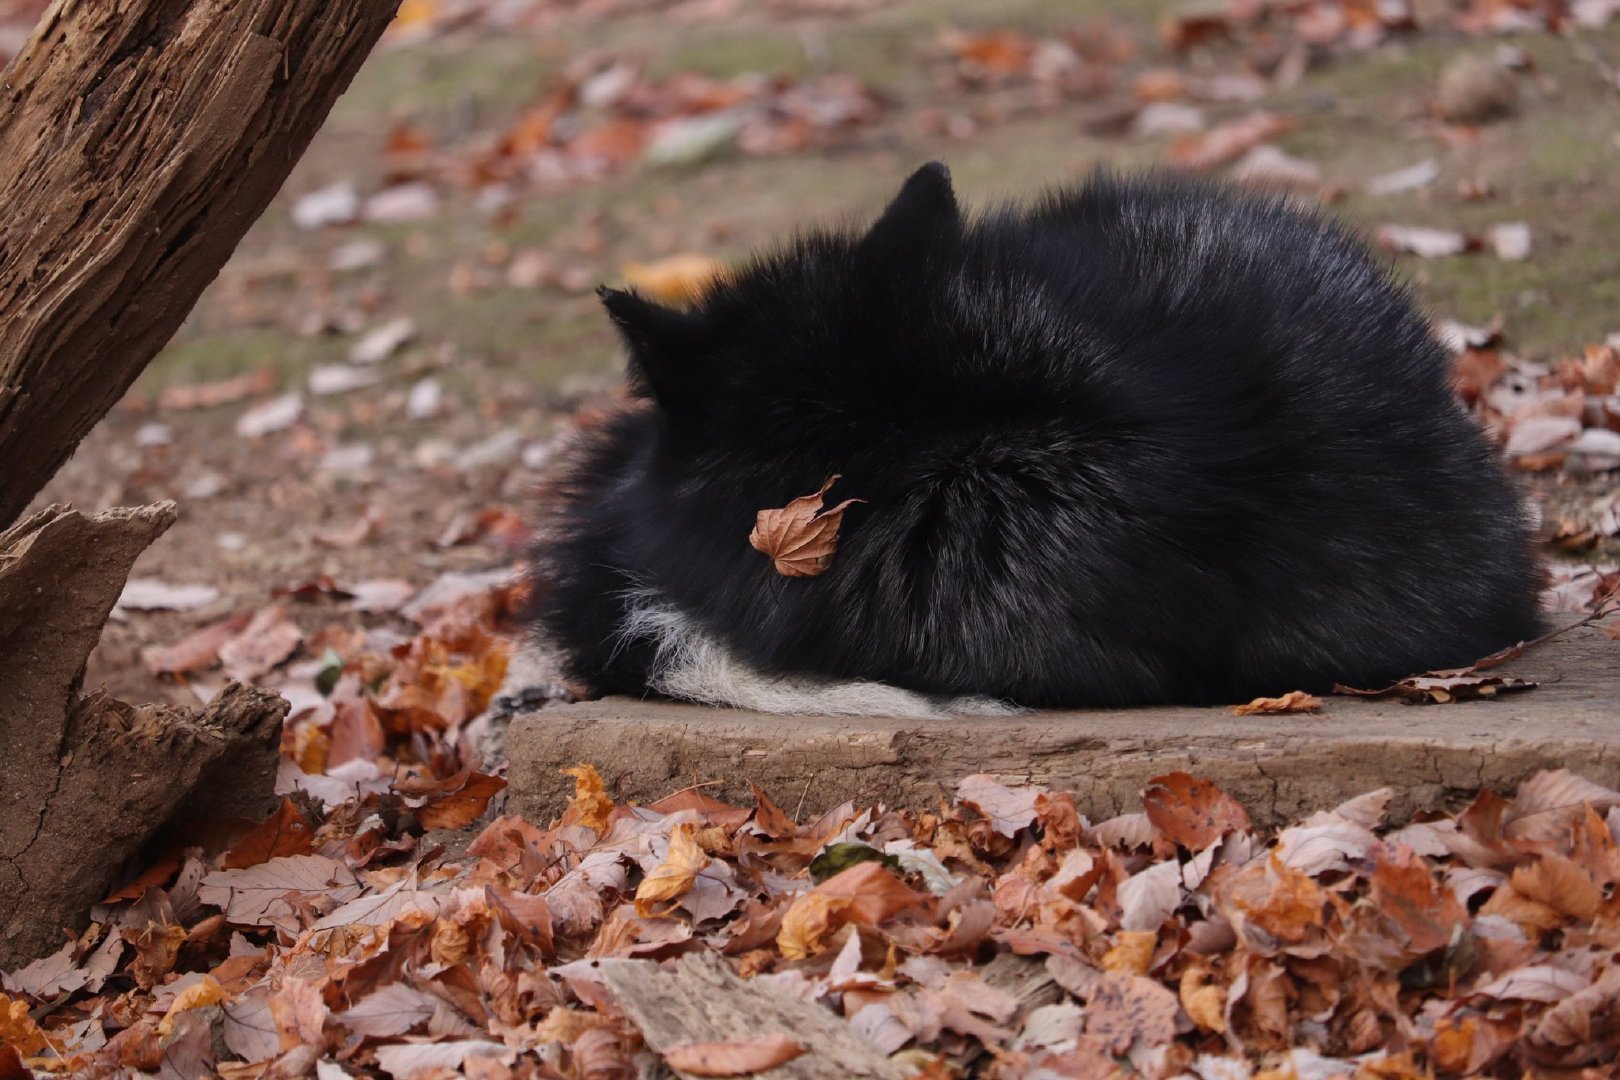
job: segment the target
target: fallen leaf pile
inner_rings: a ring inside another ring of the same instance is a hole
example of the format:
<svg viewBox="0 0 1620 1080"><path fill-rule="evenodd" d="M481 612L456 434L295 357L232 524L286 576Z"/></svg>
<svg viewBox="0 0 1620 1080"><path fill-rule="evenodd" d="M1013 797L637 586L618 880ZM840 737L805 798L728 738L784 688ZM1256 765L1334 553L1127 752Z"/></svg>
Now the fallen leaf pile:
<svg viewBox="0 0 1620 1080"><path fill-rule="evenodd" d="M1092 824L1065 794L969 776L952 804L912 808L843 806L801 822L756 788L752 805L732 806L692 788L647 806L615 804L594 767L580 765L568 812L547 825L498 816L457 856L426 836L447 804L466 803L448 821L472 822L493 788L474 772L289 794L273 817L222 850L187 848L97 907L91 928L53 955L1 977L0 1035L38 1074L108 1075L119 1069L189 1076L595 1077L655 1076L659 1061L693 1075L744 1075L821 1049L789 1031L687 1040L654 1052L603 974L606 961L669 964L688 954L718 956L761 995L811 1001L906 1076L1249 1078L1606 1076L1620 1046L1619 794L1564 770L1535 774L1509 799L1484 790L1457 814L1424 812L1398 828L1385 821L1394 793L1375 791L1263 837L1241 805L1214 784L1179 772L1156 778L1143 793L1145 809Z"/></svg>
<svg viewBox="0 0 1620 1080"><path fill-rule="evenodd" d="M661 81L649 80L635 61L623 58L591 61L570 67L544 96L487 146L460 148L447 167L473 186L534 185L544 188L599 179L638 161L650 165L691 165L721 154L777 155L828 144L876 118L881 108L878 98L855 78L838 72L800 78L754 73L723 80L686 72ZM418 147L407 143L406 152L415 158Z"/></svg>
<svg viewBox="0 0 1620 1080"><path fill-rule="evenodd" d="M1620 334L1602 344L1589 346L1582 355L1547 364L1526 361L1505 350L1499 330L1453 327L1447 335L1457 350L1453 375L1460 391L1519 468L1534 472L1565 467L1577 458L1585 471L1604 471L1620 466Z"/></svg>

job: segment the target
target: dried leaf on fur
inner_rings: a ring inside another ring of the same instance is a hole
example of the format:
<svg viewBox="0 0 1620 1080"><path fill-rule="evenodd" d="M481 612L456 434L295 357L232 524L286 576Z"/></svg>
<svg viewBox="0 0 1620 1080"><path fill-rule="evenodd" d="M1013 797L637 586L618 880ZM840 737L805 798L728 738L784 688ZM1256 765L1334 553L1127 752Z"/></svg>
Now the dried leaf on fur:
<svg viewBox="0 0 1620 1080"><path fill-rule="evenodd" d="M849 499L830 509L822 510L825 494L840 477L836 473L826 481L816 493L794 499L783 508L759 511L749 541L751 546L772 558L777 573L789 577L811 577L826 571L836 550L843 513L851 504L865 500Z"/></svg>

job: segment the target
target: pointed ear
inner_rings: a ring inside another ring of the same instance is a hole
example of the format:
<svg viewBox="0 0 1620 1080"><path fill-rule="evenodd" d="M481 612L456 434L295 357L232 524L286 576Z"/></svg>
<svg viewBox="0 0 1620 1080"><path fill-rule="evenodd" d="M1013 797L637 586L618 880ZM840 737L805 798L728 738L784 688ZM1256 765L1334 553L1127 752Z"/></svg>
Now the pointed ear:
<svg viewBox="0 0 1620 1080"><path fill-rule="evenodd" d="M630 370L632 383L651 395L660 405L666 407L686 396L698 375L701 353L706 340L705 324L702 316L662 306L635 293L601 286L596 292L626 344L631 359Z"/></svg>
<svg viewBox="0 0 1620 1080"><path fill-rule="evenodd" d="M932 162L921 167L908 178L897 195L863 240L862 251L884 253L924 252L935 242L959 236L962 228L962 220L946 167L941 162Z"/></svg>

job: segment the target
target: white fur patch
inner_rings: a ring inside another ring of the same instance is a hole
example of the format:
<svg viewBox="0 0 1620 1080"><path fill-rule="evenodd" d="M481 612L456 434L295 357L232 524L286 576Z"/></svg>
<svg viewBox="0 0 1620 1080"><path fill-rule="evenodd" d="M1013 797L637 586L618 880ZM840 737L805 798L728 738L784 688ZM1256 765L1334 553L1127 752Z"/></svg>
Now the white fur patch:
<svg viewBox="0 0 1620 1080"><path fill-rule="evenodd" d="M868 681L836 681L807 675L775 676L762 673L733 657L724 646L697 627L693 621L650 589L641 589L629 595L628 613L619 630L624 639L649 639L656 649L651 681L654 688L667 696L709 705L733 707L768 713L847 716L878 716L933 720L962 715L1007 715L1022 711L1008 703L984 697L963 697L940 701L883 683Z"/></svg>

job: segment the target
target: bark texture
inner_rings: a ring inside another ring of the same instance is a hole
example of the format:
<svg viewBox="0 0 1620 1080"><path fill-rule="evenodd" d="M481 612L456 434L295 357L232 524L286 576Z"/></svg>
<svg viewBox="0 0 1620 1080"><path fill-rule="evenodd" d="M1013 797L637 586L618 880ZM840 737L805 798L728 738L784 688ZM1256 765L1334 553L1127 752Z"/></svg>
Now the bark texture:
<svg viewBox="0 0 1620 1080"><path fill-rule="evenodd" d="M0 534L0 970L19 966L61 944L63 929L82 930L90 907L104 896L126 860L181 808L220 817L258 816L270 807L285 701L272 692L233 684L201 712L169 706L130 706L99 692L78 696L84 664L137 556L174 521L172 502L87 516L53 506Z"/></svg>
<svg viewBox="0 0 1620 1080"><path fill-rule="evenodd" d="M0 527L11 524L169 339L278 189L395 12L398 0L57 0L43 15L30 41L0 76L0 461Z"/></svg>
<svg viewBox="0 0 1620 1080"><path fill-rule="evenodd" d="M687 954L665 968L651 961L610 959L598 962L600 973L619 1004L649 1046L660 1053L682 1043L737 1041L770 1034L789 1034L806 1048L805 1054L783 1065L751 1074L759 1080L851 1080L857 1078L900 1080L912 1071L893 1062L845 1022L823 1006L760 985L747 983L731 971L724 960L712 954ZM698 1075L673 1069L682 1078Z"/></svg>

